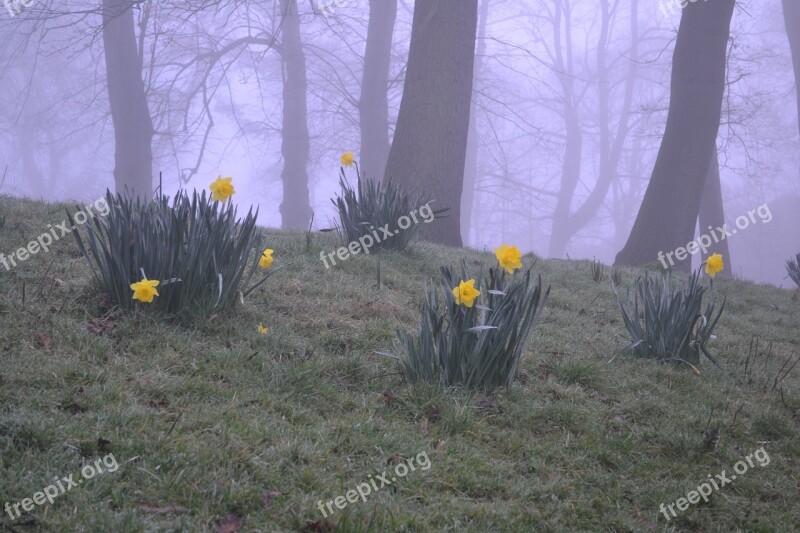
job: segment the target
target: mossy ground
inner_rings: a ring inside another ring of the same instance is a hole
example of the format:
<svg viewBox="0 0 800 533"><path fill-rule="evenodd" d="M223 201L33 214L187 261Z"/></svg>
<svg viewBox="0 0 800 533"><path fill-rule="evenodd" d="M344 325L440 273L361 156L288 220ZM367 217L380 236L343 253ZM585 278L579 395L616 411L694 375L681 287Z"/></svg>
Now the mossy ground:
<svg viewBox="0 0 800 533"><path fill-rule="evenodd" d="M317 235L308 251L304 234L265 230L280 270L239 308L192 327L141 312L128 316L115 312L93 283L71 237L59 241L48 255L36 255L8 273L0 268L0 503L18 502L109 452L121 468L94 478L15 520L4 514L0 522L7 531L214 531L239 522L243 531L554 531L790 531L800 529L800 367L790 374L776 391L765 385L800 346L800 305L789 291L737 281L720 281L715 289L729 300L712 349L723 366L703 365L701 373L617 355L627 342L611 286L592 282L589 262L537 261L534 269L552 289L551 299L512 390L491 395L405 385L394 364L372 352L391 348L396 328L414 329L421 300L422 272L435 277L439 264L494 260L491 254L418 244L408 253L382 255L382 288L376 287L375 256L357 256L328 271L318 256L338 246L332 235ZM64 218L64 206L1 199L0 253L15 250ZM414 472L324 520L316 502L332 500L401 460L426 452L432 467ZM754 468L669 522L658 512L660 503L669 504L763 446L771 464ZM753 337L760 339L758 354L743 371ZM626 269L623 286L630 286L639 272ZM266 336L257 332L259 322L270 328ZM707 434L719 427L718 444Z"/></svg>

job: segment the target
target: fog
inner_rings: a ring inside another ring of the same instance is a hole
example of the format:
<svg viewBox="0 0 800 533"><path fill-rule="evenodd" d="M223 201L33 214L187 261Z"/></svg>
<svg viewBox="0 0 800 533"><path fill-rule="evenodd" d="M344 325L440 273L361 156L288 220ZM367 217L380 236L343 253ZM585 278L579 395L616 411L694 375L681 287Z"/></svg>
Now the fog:
<svg viewBox="0 0 800 533"><path fill-rule="evenodd" d="M6 0L0 12L0 79L0 170L7 168L0 194L52 201L93 201L108 189L121 192L126 186L147 197L159 186L169 196L182 188L204 190L219 176L233 177L240 211L257 206L262 226L301 230L313 220L314 229L332 228L342 153L353 150L367 178L394 179L432 194L435 207L449 207L452 213L422 237L444 244L489 249L505 242L546 258L595 259L638 267L696 239L712 252L725 242L728 275L788 287L784 262L800 250L800 135L796 81L800 51L797 7L781 1L710 0L682 7L671 0L422 0L414 2L392 0L158 1ZM717 228L726 223L731 235L720 243ZM691 256L697 269L705 254Z"/></svg>

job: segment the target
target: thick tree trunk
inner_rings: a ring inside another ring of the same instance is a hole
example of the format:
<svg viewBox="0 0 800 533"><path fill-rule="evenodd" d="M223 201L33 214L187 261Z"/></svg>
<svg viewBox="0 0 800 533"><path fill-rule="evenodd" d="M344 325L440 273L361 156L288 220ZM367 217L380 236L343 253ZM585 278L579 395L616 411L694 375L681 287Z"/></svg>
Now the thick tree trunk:
<svg viewBox="0 0 800 533"><path fill-rule="evenodd" d="M310 148L310 142L307 121L307 85L306 62L300 32L300 24L297 0L281 0L282 24L283 102L282 153L284 160L284 167L282 172L283 198L280 208L283 229L307 229L312 214L309 200L309 195L307 166Z"/></svg>
<svg viewBox="0 0 800 533"><path fill-rule="evenodd" d="M131 194L148 200L153 193L152 176L152 148L153 128L142 76L141 61L138 52L135 30L135 23L131 0L102 0L103 36L110 108L115 137L115 159L114 178L117 192Z"/></svg>
<svg viewBox="0 0 800 533"><path fill-rule="evenodd" d="M714 231L725 224L724 206L721 185L718 152L715 146L711 159L708 173L702 197L699 218L699 234L712 236L710 225ZM724 269L719 275L723 277L731 277L733 266L727 239L714 243L708 248L708 253L703 255L702 261L706 260L709 256L718 253L724 256ZM691 255L687 261L691 262Z"/></svg>
<svg viewBox="0 0 800 533"><path fill-rule="evenodd" d="M710 160L709 155L715 147L721 116L721 106L725 85L726 52L735 0L716 0L712 2L690 3L683 11L673 58L670 108L665 132L652 176L637 218L625 247L616 257L616 264L638 266L658 261L661 251L665 254L684 246L693 239ZM685 261L679 269L688 271L690 267Z"/></svg>
<svg viewBox="0 0 800 533"><path fill-rule="evenodd" d="M784 15L786 28L791 48L796 84L799 126L800 128L800 1L796 0L783 0Z"/></svg>
<svg viewBox="0 0 800 533"><path fill-rule="evenodd" d="M397 0L370 0L370 14L364 64L363 80L359 107L361 134L360 168L362 175L371 179L379 180L383 178L390 149L389 131L388 86L391 61L392 41L397 12Z"/></svg>
<svg viewBox="0 0 800 533"><path fill-rule="evenodd" d="M462 246L460 227L461 203L474 69L478 0L428 0L415 3L408 64L404 89L395 135L385 174L386 179L391 178L407 189L415 189L430 194L435 201L434 208L449 207L448 216L431 224L423 225L420 232L421 237L430 241L455 246Z"/></svg>
<svg viewBox="0 0 800 533"><path fill-rule="evenodd" d="M461 231L462 241L465 245L469 244L470 231L472 222L472 216L474 208L475 194L478 178L478 167L479 141L477 121L478 113L474 88L482 73L486 48L486 32L490 0L481 0L477 47L473 80L473 94L471 106L466 159L465 164L461 211Z"/></svg>

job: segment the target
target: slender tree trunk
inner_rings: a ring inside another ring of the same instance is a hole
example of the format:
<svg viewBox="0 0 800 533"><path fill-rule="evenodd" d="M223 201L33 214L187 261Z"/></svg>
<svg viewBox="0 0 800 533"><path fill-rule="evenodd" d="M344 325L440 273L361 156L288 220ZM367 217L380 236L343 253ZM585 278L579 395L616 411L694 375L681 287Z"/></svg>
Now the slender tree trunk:
<svg viewBox="0 0 800 533"><path fill-rule="evenodd" d="M477 121L478 117L477 100L473 89L468 137L461 210L461 231L462 241L466 246L469 242L475 197L475 190L478 179L478 168L479 142ZM481 0L477 46L473 83L474 88L481 76L486 52L486 33L490 0Z"/></svg>
<svg viewBox="0 0 800 533"><path fill-rule="evenodd" d="M565 110L566 144L561 174L561 183L555 209L548 253L549 257L562 258L566 252L566 248L569 237L575 232L569 227L570 219L571 205L577 185L580 180L582 161L582 151L583 133L576 108L565 103Z"/></svg>
<svg viewBox="0 0 800 533"><path fill-rule="evenodd" d="M59 196L58 191L59 185L62 181L62 161L65 156L65 152L53 135L52 130L49 132L48 153L48 177L47 181L50 198L55 199Z"/></svg>
<svg viewBox="0 0 800 533"><path fill-rule="evenodd" d="M783 0L783 4L785 24L791 48L792 54L796 85L798 112L799 128L800 126L800 1L796 0Z"/></svg>
<svg viewBox="0 0 800 533"><path fill-rule="evenodd" d="M630 118L638 70L638 49L640 40L638 26L638 0L631 0L630 30L631 34L631 48L626 54L629 59L627 72L617 125L612 132L612 121L611 92L607 59L607 52L610 38L609 29L612 23L610 6L607 0L600 0L599 5L602 19L597 50L598 90L598 113L600 156L598 179L585 201L570 215L568 204L572 203L580 172L579 162L571 164L577 169L571 169L571 174L577 172L578 176L570 176L560 194L557 210L559 216L554 219L554 225L550 248L550 257L564 257L569 241L593 219L599 209L604 203L612 184L618 179L618 173L623 151L630 129ZM577 132L569 130L581 127L576 118L569 117L575 124L567 128L569 143L570 135L578 139L583 136L579 128ZM565 163L565 168L569 168L568 159ZM577 153L572 157L580 157Z"/></svg>
<svg viewBox="0 0 800 533"><path fill-rule="evenodd" d="M377 180L382 180L390 149L389 131L388 86L391 61L392 41L397 12L397 0L370 0L370 14L367 41L365 51L363 79L359 108L361 131L360 169L363 176Z"/></svg>
<svg viewBox="0 0 800 533"><path fill-rule="evenodd" d="M616 257L616 264L639 266L659 260L660 253L668 254L693 240L710 160L709 155L715 147L721 116L721 105L725 87L726 52L735 0L716 0L712 2L689 3L683 11L673 58L670 107L664 136L652 176L637 218L625 247ZM688 272L690 265L685 261L679 268Z"/></svg>
<svg viewBox="0 0 800 533"><path fill-rule="evenodd" d="M394 138L385 174L386 179L391 178L407 189L416 189L432 195L435 208L449 207L448 217L421 227L421 237L430 241L455 246L462 246L460 227L461 203L474 69L478 0L428 0L415 3L408 64L405 85Z"/></svg>
<svg viewBox="0 0 800 533"><path fill-rule="evenodd" d="M284 160L284 167L282 172L283 198L280 208L283 229L307 229L311 217L307 169L310 147L309 133L307 123L307 85L306 62L300 32L300 23L297 0L281 0L282 24L283 100L282 153Z"/></svg>
<svg viewBox="0 0 800 533"><path fill-rule="evenodd" d="M18 123L15 128L17 133L19 152L22 162L22 172L31 197L47 200L51 198L50 193L47 189L45 182L43 173L39 166L37 156L34 150L40 145L36 141L37 135L29 125L22 123ZM2 170L0 170L0 179L2 179Z"/></svg>
<svg viewBox="0 0 800 533"><path fill-rule="evenodd" d="M699 233L711 236L709 227L715 230L725 224L724 206L721 185L718 152L715 145L711 159L708 173L702 197L699 218ZM731 258L727 239L714 243L708 248L708 253L703 255L702 261L706 260L708 256L718 253L724 256L724 269L719 275L723 277L730 277L733 270L733 263ZM691 255L687 261L691 262Z"/></svg>
<svg viewBox="0 0 800 533"><path fill-rule="evenodd" d="M141 61L138 52L135 30L135 23L131 0L103 0L102 5L104 49L110 107L115 136L115 159L114 178L117 192L130 194L149 199L153 193L152 176L152 148L153 128L142 76Z"/></svg>
<svg viewBox="0 0 800 533"><path fill-rule="evenodd" d="M565 149L561 172L561 182L554 212L548 253L549 257L563 257L566 247L570 212L575 190L580 180L582 161L582 151L583 133L578 110L579 103L575 93L573 62L571 3L559 1L554 3L553 25L554 47L554 65L559 77L561 88L561 104L565 130ZM562 46L562 27L565 41Z"/></svg>

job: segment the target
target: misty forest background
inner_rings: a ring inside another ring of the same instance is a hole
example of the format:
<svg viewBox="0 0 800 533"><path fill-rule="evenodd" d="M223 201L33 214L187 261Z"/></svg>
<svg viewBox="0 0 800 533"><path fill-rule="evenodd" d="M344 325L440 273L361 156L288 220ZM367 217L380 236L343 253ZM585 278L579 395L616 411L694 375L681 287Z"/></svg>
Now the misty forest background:
<svg viewBox="0 0 800 533"><path fill-rule="evenodd" d="M163 190L169 195L182 188L203 190L219 175L234 177L240 207L258 206L260 225L307 230L313 212L315 229L330 228L335 211L329 199L338 191L339 155L355 150L363 175L376 179L388 178L429 193L451 216L421 228L423 238L438 243L483 249L507 242L549 258L591 258L635 266L655 262L657 252L673 250L694 238L696 227L719 226L768 203L774 220L753 225L725 243L726 274L786 286L785 260L800 251L800 164L797 78L800 74L800 4L792 0L753 1L714 0L692 3L682 10L669 0L483 0L235 1L26 0L27 7L10 0L0 12L0 165L8 168L0 193L49 200L95 200L108 188L150 196L163 176Z"/></svg>

